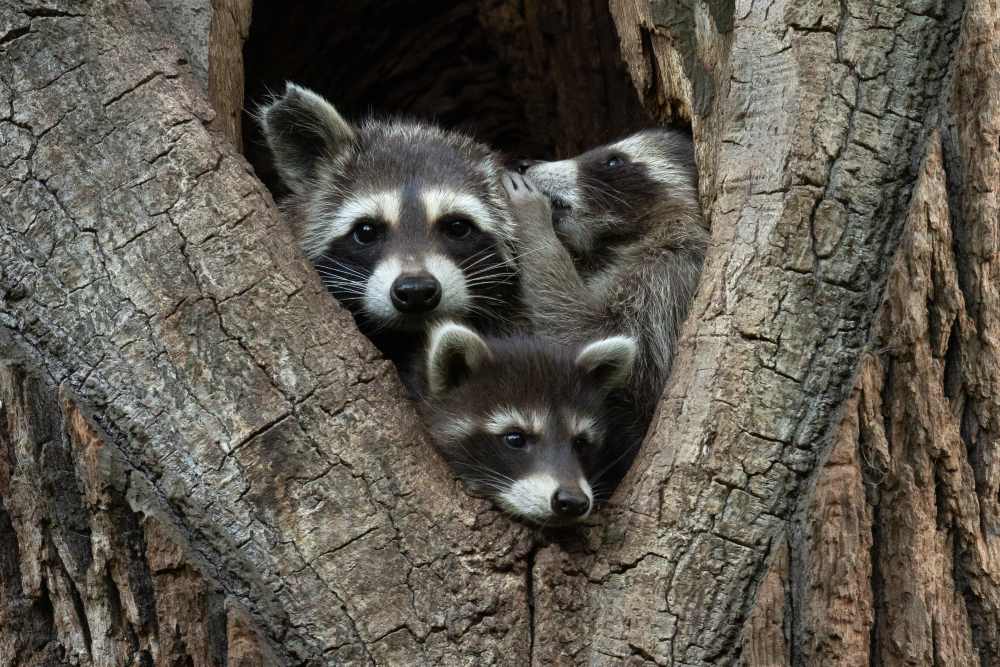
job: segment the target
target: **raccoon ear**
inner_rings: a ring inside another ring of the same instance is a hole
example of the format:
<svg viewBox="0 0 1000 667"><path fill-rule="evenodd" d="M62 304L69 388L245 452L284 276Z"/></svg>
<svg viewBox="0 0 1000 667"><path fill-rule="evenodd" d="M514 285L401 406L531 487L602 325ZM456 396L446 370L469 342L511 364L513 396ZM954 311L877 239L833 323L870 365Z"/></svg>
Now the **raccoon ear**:
<svg viewBox="0 0 1000 667"><path fill-rule="evenodd" d="M325 157L334 157L345 144L354 141L356 134L354 128L321 96L306 88L287 82L284 94L259 109L258 117L264 136L273 155L276 169L287 186L295 193L303 191L315 175L319 161Z"/></svg>
<svg viewBox="0 0 1000 667"><path fill-rule="evenodd" d="M576 359L576 365L593 378L607 390L616 389L623 387L631 374L635 360L637 347L634 339L626 336L613 336L586 345L579 353Z"/></svg>
<svg viewBox="0 0 1000 667"><path fill-rule="evenodd" d="M434 396L455 388L478 371L492 356L488 346L481 336L468 327L451 322L446 322L435 327L431 333L427 361L427 377L430 394Z"/></svg>

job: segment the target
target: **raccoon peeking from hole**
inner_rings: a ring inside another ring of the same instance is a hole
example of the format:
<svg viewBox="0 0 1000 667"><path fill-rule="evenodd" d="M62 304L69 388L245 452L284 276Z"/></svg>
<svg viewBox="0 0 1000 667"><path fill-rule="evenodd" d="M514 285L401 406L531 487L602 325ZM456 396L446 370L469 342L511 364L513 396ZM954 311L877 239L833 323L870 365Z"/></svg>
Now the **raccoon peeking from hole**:
<svg viewBox="0 0 1000 667"><path fill-rule="evenodd" d="M421 407L435 446L470 490L486 496L513 515L544 526L572 524L588 516L597 501L607 498L620 471L616 470L632 444L615 429L613 396L628 381L636 351L635 341L628 337L614 336L571 347L535 336L485 337L457 323L442 323L432 331L426 359L427 392Z"/></svg>
<svg viewBox="0 0 1000 667"><path fill-rule="evenodd" d="M652 129L588 151L574 158L553 162L521 161L517 174L503 176L518 224L519 251L532 259L522 263L523 300L535 331L571 345L613 334L625 334L636 339L638 350L629 392L637 422L645 429L653 414L669 374L679 332L698 284L710 236L697 198L697 175L692 138L676 130Z"/></svg>
<svg viewBox="0 0 1000 667"><path fill-rule="evenodd" d="M462 320L481 330L496 332L508 328L517 311L518 287L513 252L514 225L500 181L501 166L491 150L463 135L414 121L369 119L356 126L346 121L329 102L308 89L289 83L282 95L260 108L258 116L278 174L291 193L280 206L294 227L305 255L311 260L331 293L353 313L360 328L397 366L410 389L415 389L412 365L424 342L427 328L443 318Z"/></svg>

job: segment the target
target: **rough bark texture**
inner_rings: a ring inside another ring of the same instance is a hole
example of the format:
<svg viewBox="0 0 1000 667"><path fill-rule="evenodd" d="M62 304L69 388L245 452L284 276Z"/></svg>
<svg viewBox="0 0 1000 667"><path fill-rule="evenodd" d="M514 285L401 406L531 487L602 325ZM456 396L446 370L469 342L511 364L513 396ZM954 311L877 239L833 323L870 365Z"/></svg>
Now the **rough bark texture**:
<svg viewBox="0 0 1000 667"><path fill-rule="evenodd" d="M204 573L212 568L200 562L183 537L184 530L164 510L143 476L113 449L67 396L56 396L45 384L31 377L21 365L9 361L0 367L0 570L0 655L5 665L86 664L102 665L175 664L250 666L268 664L271 657L238 604Z"/></svg>
<svg viewBox="0 0 1000 667"><path fill-rule="evenodd" d="M4 326L49 383L80 399L106 434L106 445L138 471L190 540L192 555L210 565L223 597L245 608L280 665L345 660L455 662L477 654L484 663L526 661L531 646L523 529L462 495L429 450L393 373L320 287L243 158L203 127L211 112L176 67L180 53L158 33L147 5L131 2L27 3L7 8L0 76L4 108L0 230ZM105 665L106 654L89 651L95 630L109 625L99 605L78 604L43 638L86 661ZM29 592L44 607L57 586L77 588L64 596L101 599L107 591L104 580L49 580L45 574ZM84 543L97 539L85 515L74 529ZM23 660L37 660L31 643Z"/></svg>
<svg viewBox="0 0 1000 667"><path fill-rule="evenodd" d="M767 575L766 562L785 560L785 547L771 551L816 463L827 455L872 325L933 123L940 118L962 11L959 3L933 3L919 10L857 2L688 3L613 2L618 26L636 26L631 37L623 30L623 49L641 93L669 110L689 108L698 149L702 193L715 240L670 383L649 440L604 524L577 554L552 545L536 556L535 579L549 579L552 590L574 590L536 611L536 647L537 659L633 660L685 665L727 663L760 650L769 655L759 665L797 658L798 635L770 636L770 647L746 651L740 634L761 580L766 598L785 604L776 591L781 574ZM781 607L752 619L748 629L786 627L773 621ZM582 625L593 629L586 637L569 630ZM667 102L691 90L684 105Z"/></svg>
<svg viewBox="0 0 1000 667"><path fill-rule="evenodd" d="M785 622L749 632L748 665L773 665L758 647L789 638L798 664L888 664L991 665L1000 663L1000 501L996 418L1000 372L996 332L1000 319L997 289L998 225L996 191L1000 170L995 144L1000 133L999 16L997 3L969 2L950 84L950 100L940 120L942 131L929 142L870 353L866 354L838 431L832 453L788 533L793 559L775 562L768 577L779 582L783 594L758 600L754 619L779 618Z"/></svg>
<svg viewBox="0 0 1000 667"><path fill-rule="evenodd" d="M251 0L214 0L210 30L207 40L209 51L208 76L208 91L211 104L217 114L213 124L236 146L242 146L242 122L244 102L244 67L243 46L248 36L252 12Z"/></svg>
<svg viewBox="0 0 1000 667"><path fill-rule="evenodd" d="M535 534L464 495L432 456L392 374L299 258L266 193L228 142L205 131L213 116L144 2L26 0L0 5L0 317L10 361L0 369L0 644L20 664L116 664L131 651L158 664L324 664L329 662L527 664L995 664L999 661L998 350L997 202L1000 77L996 2L824 0L750 3L614 0L608 5L637 94L659 120L690 119L698 147L702 197L715 240L660 413L637 463L610 506L584 529L568 535ZM531 25L545 14L601 25L601 3L572 19L562 3L524 3L523 15L498 1L486 25ZM554 32L539 20L536 46L565 80L587 70L546 41ZM602 55L588 76L611 78L614 69Z"/></svg>

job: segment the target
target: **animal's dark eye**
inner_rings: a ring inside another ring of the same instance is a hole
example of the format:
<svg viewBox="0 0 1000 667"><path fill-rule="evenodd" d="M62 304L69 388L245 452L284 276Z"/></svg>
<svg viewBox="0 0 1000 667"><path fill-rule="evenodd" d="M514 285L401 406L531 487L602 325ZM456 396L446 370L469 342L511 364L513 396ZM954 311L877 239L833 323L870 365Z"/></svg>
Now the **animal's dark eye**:
<svg viewBox="0 0 1000 667"><path fill-rule="evenodd" d="M355 242L361 245L368 245L377 240L379 234L377 226L372 221L364 220L359 222L354 226L352 235Z"/></svg>
<svg viewBox="0 0 1000 667"><path fill-rule="evenodd" d="M515 431L506 433L502 437L505 445L514 449L520 449L526 446L527 442L526 438L523 433Z"/></svg>
<svg viewBox="0 0 1000 667"><path fill-rule="evenodd" d="M586 434L579 434L572 439L572 443L575 448L581 449L586 448L589 444L589 440Z"/></svg>
<svg viewBox="0 0 1000 667"><path fill-rule="evenodd" d="M624 164L624 160L618 156L612 156L605 160L605 166L609 168L616 168Z"/></svg>
<svg viewBox="0 0 1000 667"><path fill-rule="evenodd" d="M441 228L446 235L454 239L460 239L469 235L472 230L472 225L470 221L464 218L456 217L443 219L440 224Z"/></svg>

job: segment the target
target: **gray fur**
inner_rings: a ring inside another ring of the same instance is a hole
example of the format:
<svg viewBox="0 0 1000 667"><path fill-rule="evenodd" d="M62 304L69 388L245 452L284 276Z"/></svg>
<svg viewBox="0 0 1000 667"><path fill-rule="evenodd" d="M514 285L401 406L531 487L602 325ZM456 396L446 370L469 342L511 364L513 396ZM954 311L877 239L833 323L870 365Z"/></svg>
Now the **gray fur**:
<svg viewBox="0 0 1000 667"><path fill-rule="evenodd" d="M638 354L630 388L644 424L651 417L668 376L680 328L698 283L709 236L698 205L695 165L691 140L676 131L650 130L561 162L538 163L526 170L527 180L511 173L504 180L518 217L521 249L523 297L536 331L570 344L622 333L638 340ZM615 158L624 162L617 167L608 167Z"/></svg>
<svg viewBox="0 0 1000 667"><path fill-rule="evenodd" d="M598 501L605 499L621 475L621 465L634 450L635 442L619 430L615 412L618 384L630 374L635 342L622 335L571 347L538 336L484 337L461 325L445 322L432 329L425 365L430 376L429 389L421 407L436 448L472 491L487 496L513 515L544 525L571 523L583 519ZM577 514L559 513L555 494L567 493L586 503ZM523 447L513 448L506 440L513 433L523 437Z"/></svg>
<svg viewBox="0 0 1000 667"><path fill-rule="evenodd" d="M259 109L259 120L279 174L292 193L281 202L282 211L293 226L304 253L312 260L332 293L353 313L363 331L402 369L405 381L429 326L444 319L457 319L489 331L507 330L518 314L518 295L514 254L514 222L499 177L503 170L492 150L466 136L424 123L402 119L370 119L355 125L346 121L326 99L290 82L284 93ZM461 238L447 231L455 221L473 231ZM419 294L405 285L421 284L418 301L405 301L400 294Z"/></svg>

